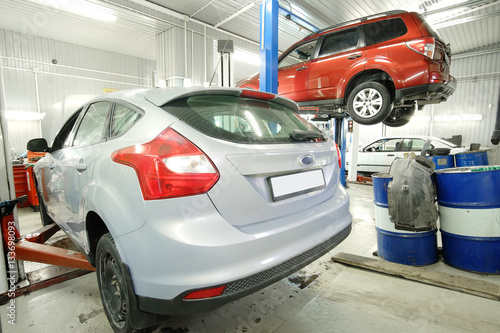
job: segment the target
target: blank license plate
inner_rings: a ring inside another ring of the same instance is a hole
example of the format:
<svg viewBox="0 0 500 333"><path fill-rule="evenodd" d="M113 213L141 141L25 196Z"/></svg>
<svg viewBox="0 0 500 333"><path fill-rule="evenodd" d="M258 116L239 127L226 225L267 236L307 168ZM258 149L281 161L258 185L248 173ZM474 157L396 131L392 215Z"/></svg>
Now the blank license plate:
<svg viewBox="0 0 500 333"><path fill-rule="evenodd" d="M269 180L271 186L272 196L274 201L284 200L291 197L325 188L325 182L323 172L320 168L319 170L315 170L280 176L270 177Z"/></svg>

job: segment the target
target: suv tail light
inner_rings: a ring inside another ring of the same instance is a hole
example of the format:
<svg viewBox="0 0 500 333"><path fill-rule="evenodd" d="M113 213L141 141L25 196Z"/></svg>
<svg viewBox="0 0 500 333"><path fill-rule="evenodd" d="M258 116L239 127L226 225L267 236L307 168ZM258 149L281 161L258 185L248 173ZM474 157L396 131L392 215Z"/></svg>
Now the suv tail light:
<svg viewBox="0 0 500 333"><path fill-rule="evenodd" d="M130 166L136 171L145 200L152 200L187 196L206 193L219 180L219 173L212 161L196 146L190 141L169 127L156 138L149 142L128 147L112 152L111 157L114 162Z"/></svg>
<svg viewBox="0 0 500 333"><path fill-rule="evenodd" d="M432 37L426 37L428 38L424 38L406 42L407 47L433 60L435 51L436 46L435 43L435 39Z"/></svg>

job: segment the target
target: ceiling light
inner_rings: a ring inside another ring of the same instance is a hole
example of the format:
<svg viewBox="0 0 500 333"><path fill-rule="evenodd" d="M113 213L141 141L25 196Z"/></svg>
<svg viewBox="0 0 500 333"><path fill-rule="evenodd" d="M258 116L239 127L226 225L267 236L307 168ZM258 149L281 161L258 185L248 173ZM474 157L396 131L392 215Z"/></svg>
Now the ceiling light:
<svg viewBox="0 0 500 333"><path fill-rule="evenodd" d="M430 122L431 118L430 116L414 116L411 118L411 122Z"/></svg>
<svg viewBox="0 0 500 333"><path fill-rule="evenodd" d="M459 122L470 121L478 121L482 120L483 116L480 114L457 114L455 115L439 115L434 117L434 121Z"/></svg>
<svg viewBox="0 0 500 333"><path fill-rule="evenodd" d="M83 0L29 0L31 1L49 7L52 11L56 12L60 10L94 19L109 22L114 22L117 18L115 12L110 9L100 5Z"/></svg>

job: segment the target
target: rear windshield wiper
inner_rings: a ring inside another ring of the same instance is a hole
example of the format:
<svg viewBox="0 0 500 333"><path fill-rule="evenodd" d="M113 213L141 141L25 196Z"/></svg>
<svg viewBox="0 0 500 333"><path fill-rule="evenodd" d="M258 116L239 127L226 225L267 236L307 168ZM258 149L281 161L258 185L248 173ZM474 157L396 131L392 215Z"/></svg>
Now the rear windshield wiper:
<svg viewBox="0 0 500 333"><path fill-rule="evenodd" d="M294 130L290 135L290 139L294 140L295 141L308 141L317 139L321 139L321 141L325 141L326 137L321 133L315 131L309 130L310 131L302 130Z"/></svg>

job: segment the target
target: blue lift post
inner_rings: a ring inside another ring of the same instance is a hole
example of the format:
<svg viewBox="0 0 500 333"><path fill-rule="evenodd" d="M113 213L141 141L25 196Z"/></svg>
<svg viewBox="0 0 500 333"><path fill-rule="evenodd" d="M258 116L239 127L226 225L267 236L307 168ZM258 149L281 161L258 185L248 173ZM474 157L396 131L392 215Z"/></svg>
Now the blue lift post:
<svg viewBox="0 0 500 333"><path fill-rule="evenodd" d="M347 123L347 118L343 117L341 118L335 118L335 141L339 146L341 154L341 159L342 163L340 171L340 180L342 185L346 188L345 167L346 147L347 147L346 143Z"/></svg>
<svg viewBox="0 0 500 333"><path fill-rule="evenodd" d="M261 16L260 21L260 57L261 61L260 70L260 77L259 90L267 92L274 93L278 93L278 76L277 72L278 64L278 13L279 5L277 0L264 0L260 9Z"/></svg>

